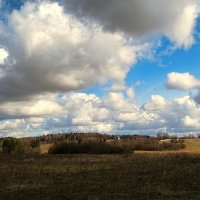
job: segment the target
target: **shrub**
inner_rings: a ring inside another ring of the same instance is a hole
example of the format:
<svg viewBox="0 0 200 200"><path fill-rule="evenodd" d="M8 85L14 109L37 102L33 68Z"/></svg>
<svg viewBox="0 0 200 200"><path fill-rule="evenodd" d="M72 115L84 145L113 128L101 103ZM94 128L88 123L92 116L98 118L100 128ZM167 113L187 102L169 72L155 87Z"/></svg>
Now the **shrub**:
<svg viewBox="0 0 200 200"><path fill-rule="evenodd" d="M4 153L14 153L12 152L19 153L23 153L24 150L23 145L18 139L14 138L7 138L3 140L2 151Z"/></svg>
<svg viewBox="0 0 200 200"><path fill-rule="evenodd" d="M2 152L3 141L4 140L0 139L0 152Z"/></svg>
<svg viewBox="0 0 200 200"><path fill-rule="evenodd" d="M34 148L39 148L40 146L40 141L38 140L35 140L31 141L31 147Z"/></svg>
<svg viewBox="0 0 200 200"><path fill-rule="evenodd" d="M160 144L159 149L160 150L175 150L184 149L185 147L185 145L181 142L173 142L169 143L164 143Z"/></svg>
<svg viewBox="0 0 200 200"><path fill-rule="evenodd" d="M2 150L3 153L20 153L27 154L40 153L40 150L38 146L38 143L34 143L34 146L33 144L28 141L20 139L9 137L11 138L7 138L3 139ZM34 147L33 149L32 144Z"/></svg>
<svg viewBox="0 0 200 200"><path fill-rule="evenodd" d="M56 144L50 148L48 153L51 154L86 154L84 153L93 154L116 154L125 153L125 150L121 147L118 145L103 143L87 142L89 143L62 143Z"/></svg>
<svg viewBox="0 0 200 200"><path fill-rule="evenodd" d="M143 139L141 140L133 140L126 142L128 141L121 142L121 146L122 145L124 149L128 149L129 152L136 150L145 151L158 151L171 150L175 150L184 149L185 147L182 140L177 140L173 139L171 142L167 143L160 143L159 140L155 139Z"/></svg>

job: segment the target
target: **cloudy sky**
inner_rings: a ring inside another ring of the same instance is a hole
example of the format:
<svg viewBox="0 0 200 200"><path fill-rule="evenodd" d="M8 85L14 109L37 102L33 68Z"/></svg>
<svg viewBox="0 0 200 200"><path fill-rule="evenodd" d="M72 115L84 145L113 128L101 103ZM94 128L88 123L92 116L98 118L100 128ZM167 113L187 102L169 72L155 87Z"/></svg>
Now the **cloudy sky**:
<svg viewBox="0 0 200 200"><path fill-rule="evenodd" d="M171 1L161 0L57 0L0 0L0 137L11 136L24 136L63 132L92 132L122 134L126 133L143 134L155 134L162 131L166 131L172 134L200 133L200 62L199 58L200 50L200 18L200 0L175 0Z"/></svg>

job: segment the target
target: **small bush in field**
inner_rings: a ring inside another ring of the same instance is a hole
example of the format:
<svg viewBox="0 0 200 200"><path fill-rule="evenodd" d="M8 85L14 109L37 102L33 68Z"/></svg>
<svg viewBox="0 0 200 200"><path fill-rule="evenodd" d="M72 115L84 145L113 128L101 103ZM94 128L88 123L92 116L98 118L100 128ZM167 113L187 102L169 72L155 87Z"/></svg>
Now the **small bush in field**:
<svg viewBox="0 0 200 200"><path fill-rule="evenodd" d="M9 137L11 138L7 138L3 139L2 146L2 153L18 153L27 154L40 153L40 150L38 146L37 145L33 148L31 143L25 140L21 140L16 138Z"/></svg>
<svg viewBox="0 0 200 200"><path fill-rule="evenodd" d="M118 145L103 143L87 142L89 143L62 143L56 144L49 149L49 154L86 154L84 153L93 154L117 154L124 153L125 151L125 149L124 149Z"/></svg>
<svg viewBox="0 0 200 200"><path fill-rule="evenodd" d="M22 153L23 151L23 145L18 139L14 138L7 138L3 140L2 151L4 153Z"/></svg>
<svg viewBox="0 0 200 200"><path fill-rule="evenodd" d="M185 145L183 143L179 142L180 143L176 142L172 142L170 143L166 143L160 144L159 149L162 150L175 150L184 149L185 147Z"/></svg>
<svg viewBox="0 0 200 200"><path fill-rule="evenodd" d="M0 152L2 152L3 141L4 140L0 139Z"/></svg>
<svg viewBox="0 0 200 200"><path fill-rule="evenodd" d="M184 149L185 147L185 146L182 141L176 140L172 140L171 142L167 143L160 143L159 140L155 139L145 139L143 140L132 140L128 142L126 142L126 141L122 144L123 148L129 149L129 151L139 150L140 151L158 151L171 150L175 150Z"/></svg>
<svg viewBox="0 0 200 200"><path fill-rule="evenodd" d="M39 148L40 146L40 141L38 140L35 140L31 141L31 147L34 148Z"/></svg>

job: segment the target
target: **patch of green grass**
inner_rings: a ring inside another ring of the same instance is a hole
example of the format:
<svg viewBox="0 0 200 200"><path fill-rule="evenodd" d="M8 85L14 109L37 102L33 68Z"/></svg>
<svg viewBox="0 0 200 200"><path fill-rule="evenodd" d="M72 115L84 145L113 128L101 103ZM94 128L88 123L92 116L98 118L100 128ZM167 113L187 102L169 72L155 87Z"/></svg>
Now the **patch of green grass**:
<svg viewBox="0 0 200 200"><path fill-rule="evenodd" d="M84 199L82 200L95 199L99 199L103 200L112 199L126 199L155 200L159 199L163 200L180 199L178 200L200 199L200 155L177 154L167 155L140 154L124 155L37 155L33 156L11 155L6 155L0 154L0 200L37 199L47 200L52 199L66 200L68 199L73 200Z"/></svg>

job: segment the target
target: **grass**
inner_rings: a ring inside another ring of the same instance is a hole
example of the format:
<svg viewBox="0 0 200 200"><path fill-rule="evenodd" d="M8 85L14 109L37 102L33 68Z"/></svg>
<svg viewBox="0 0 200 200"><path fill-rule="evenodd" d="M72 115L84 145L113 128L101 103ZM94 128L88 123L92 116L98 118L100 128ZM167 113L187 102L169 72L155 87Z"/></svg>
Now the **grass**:
<svg viewBox="0 0 200 200"><path fill-rule="evenodd" d="M200 139L187 139L186 141L185 139L185 143L184 141L186 147L184 150L180 150L185 152L187 152L185 153L200 154Z"/></svg>
<svg viewBox="0 0 200 200"><path fill-rule="evenodd" d="M175 151L153 151L147 152L140 151L132 154L112 155L90 155L86 154L78 155L52 155L46 154L53 144L44 144L40 146L41 155L28 155L0 154L0 200L16 200L27 199L36 200L40 199L45 200L57 199L62 200L105 200L110 199L123 200L187 200L191 199L196 200L200 200L200 140L195 139L185 140L186 149Z"/></svg>
<svg viewBox="0 0 200 200"><path fill-rule="evenodd" d="M32 156L12 155L6 155L0 154L0 200L40 199L45 200L55 199L64 200L80 200L78 199L89 200L125 199L152 200L174 200L178 199L183 200L195 199L200 199L200 155L185 154L159 155L150 154L110 155L37 155Z"/></svg>
<svg viewBox="0 0 200 200"><path fill-rule="evenodd" d="M49 149L53 146L53 143L49 143L51 144L41 144L40 146L40 150L41 154L43 154L48 153Z"/></svg>
<svg viewBox="0 0 200 200"><path fill-rule="evenodd" d="M183 149L177 150L157 151L135 151L135 153L140 154L180 154L184 153L191 154L200 154L200 139L185 139L184 142L185 148Z"/></svg>

